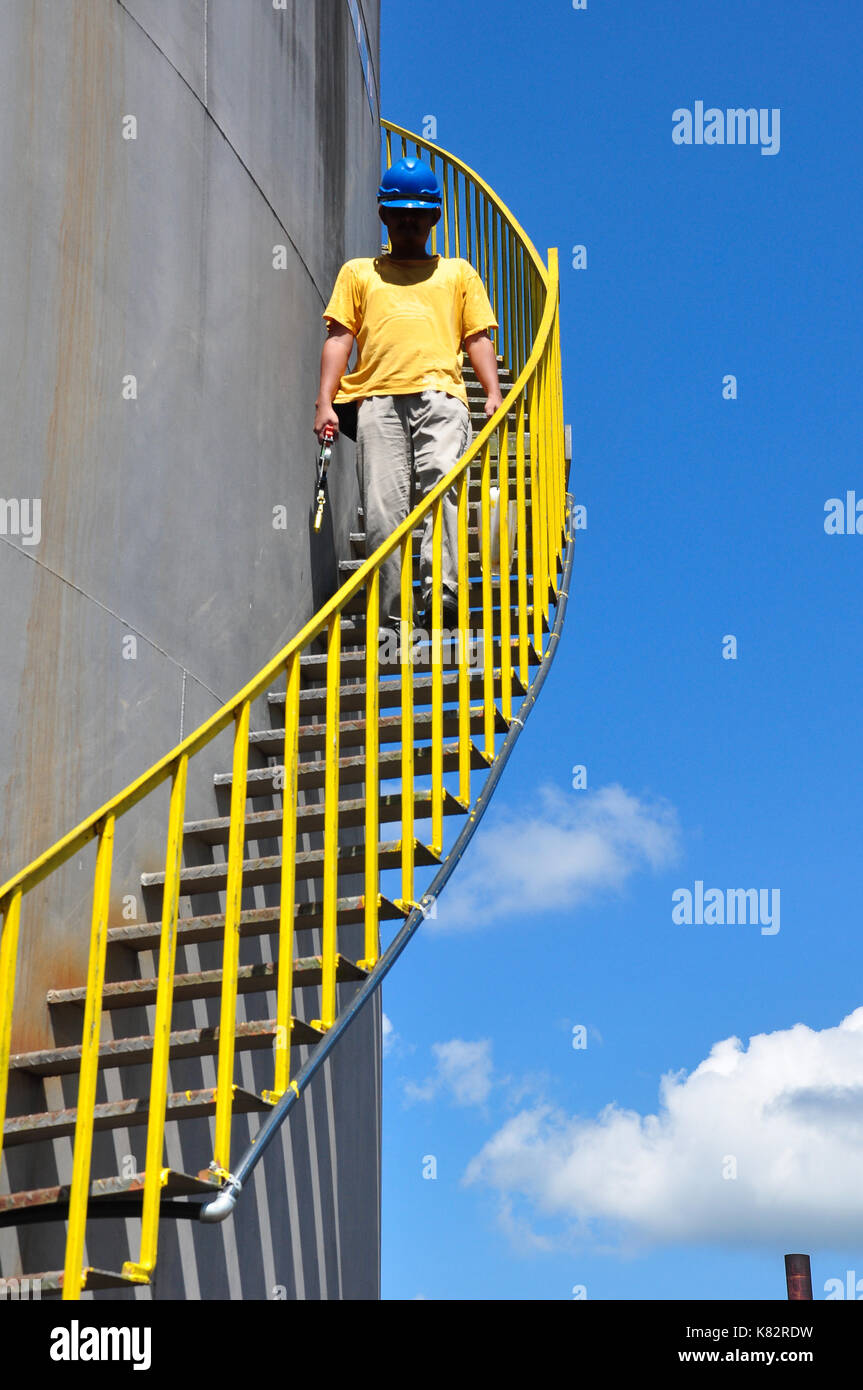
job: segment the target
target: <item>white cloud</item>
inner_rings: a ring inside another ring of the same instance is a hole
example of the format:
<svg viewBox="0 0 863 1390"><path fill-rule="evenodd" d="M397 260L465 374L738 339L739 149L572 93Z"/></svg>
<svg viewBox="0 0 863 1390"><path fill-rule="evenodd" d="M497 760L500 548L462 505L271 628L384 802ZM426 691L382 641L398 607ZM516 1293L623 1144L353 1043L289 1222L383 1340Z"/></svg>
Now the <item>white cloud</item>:
<svg viewBox="0 0 863 1390"><path fill-rule="evenodd" d="M382 1013L382 1055L385 1056L391 1051L398 1036L395 1031L391 1021L385 1013Z"/></svg>
<svg viewBox="0 0 863 1390"><path fill-rule="evenodd" d="M595 1118L570 1117L544 1103L524 1110L503 1125L468 1166L464 1182L485 1184L499 1193L503 1224L512 1226L514 1203L524 1202L534 1219L551 1219L559 1239L608 1243L610 1233L628 1249L669 1244L764 1245L785 1251L826 1245L846 1246L863 1238L863 1186L860 1181L860 1154L863 1141L863 1006L834 1027L818 1031L803 1025L752 1037L746 1049L736 1037L719 1041L693 1073L668 1074L661 1079L659 1113L645 1115L610 1104Z"/></svg>
<svg viewBox="0 0 863 1390"><path fill-rule="evenodd" d="M482 828L440 899L437 918L427 923L429 931L475 926L530 909L532 915L576 904L599 891L619 892L632 874L645 868L658 870L674 862L678 854L679 834L676 812L664 801L645 802L615 784L600 789L563 793L557 787L542 787L537 791L538 809L520 815L509 811L496 814L489 828Z"/></svg>
<svg viewBox="0 0 863 1390"><path fill-rule="evenodd" d="M405 1096L411 1101L427 1101L442 1093L448 1094L451 1100L459 1106L484 1105L492 1086L491 1042L487 1039L474 1042L454 1039L448 1042L432 1044L432 1052L436 1060L436 1071L422 1083L406 1082Z"/></svg>

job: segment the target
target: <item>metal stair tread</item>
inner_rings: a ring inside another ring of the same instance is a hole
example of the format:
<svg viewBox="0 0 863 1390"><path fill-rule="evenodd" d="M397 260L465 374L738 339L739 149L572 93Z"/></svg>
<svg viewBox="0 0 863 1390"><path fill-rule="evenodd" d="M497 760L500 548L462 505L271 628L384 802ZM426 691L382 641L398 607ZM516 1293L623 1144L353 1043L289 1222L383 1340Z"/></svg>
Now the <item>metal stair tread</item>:
<svg viewBox="0 0 863 1390"><path fill-rule="evenodd" d="M158 977L106 982L103 989L103 1009L134 1007L157 1002ZM214 997L221 993L223 972L220 968L194 972L176 974L174 978L173 1000L180 1001ZM238 966L237 991L242 993L275 990L278 979L278 964L270 961ZM321 984L322 956L310 956L294 959L292 976L296 988ZM84 1004L86 997L86 985L58 990L48 990L46 997L49 1005ZM363 981L368 973L342 954L336 954L336 978L339 983Z"/></svg>
<svg viewBox="0 0 863 1390"><path fill-rule="evenodd" d="M68 1137L74 1134L78 1110L74 1108L7 1118L4 1127L4 1146L17 1147L24 1143ZM135 1097L109 1102L100 1102L93 1106L93 1127L96 1132L146 1123L149 1110L149 1098ZM167 1097L168 1118L207 1118L215 1112L216 1088L206 1088L198 1090L170 1093ZM271 1103L255 1093L233 1086L233 1110L235 1114L269 1111Z"/></svg>
<svg viewBox="0 0 863 1390"><path fill-rule="evenodd" d="M359 613L340 620L340 630L342 642L340 662L342 676L358 669L365 673L365 617ZM414 671L431 671L432 644L429 636L412 637L411 665ZM444 670L458 668L458 641L442 642L442 666ZM327 659L325 653L310 653L301 657L301 672L313 670L313 663L325 672ZM378 662L379 671L399 675L401 668L400 659L388 659L382 655ZM541 659L533 643L532 625L527 641L530 664L539 665ZM510 637L511 657L513 665L517 663L519 652L519 637L515 635ZM495 633L491 643L493 655L499 659L501 646L500 634ZM484 665L479 661L472 664L475 671L484 671ZM350 641L357 637L356 648ZM513 606L511 613L518 611ZM544 619L544 630L548 629Z"/></svg>
<svg viewBox="0 0 863 1390"><path fill-rule="evenodd" d="M320 672L319 680L325 679L328 659L326 653L309 652L300 656L301 676L311 679ZM357 672L364 675L366 667L365 646L357 648L342 648L340 659L341 672L343 676L348 672ZM418 658L413 664L415 670L431 669L427 658L430 652L430 643L423 643L419 648ZM528 658L530 666L539 666L541 659L533 644L532 634L528 641ZM517 664L519 649L519 640L517 636L510 639L511 657L513 664ZM380 662L380 669L397 674L400 668L396 662ZM491 645L493 653L499 661L502 640L496 634ZM457 666L456 660L445 658L443 662L444 669Z"/></svg>
<svg viewBox="0 0 863 1390"><path fill-rule="evenodd" d="M278 774L280 782L285 774L283 766L276 764L268 767L248 770L247 781L250 795L270 795L274 789L260 790ZM298 767L298 786L302 788L323 787L327 764L324 759L301 761ZM339 757L339 782L363 781L367 761L365 753ZM382 749L379 755L380 780L396 780L400 775L402 754L400 749ZM415 774L427 775L431 768L430 745L423 744L415 748L414 757ZM475 769L491 766L484 752L471 740L469 746L470 767ZM444 771L458 768L459 743L444 744ZM216 773L213 782L221 786L231 786L232 773Z"/></svg>
<svg viewBox="0 0 863 1390"><path fill-rule="evenodd" d="M485 590L482 575L469 578L467 593L467 613L475 612L479 614L482 610ZM362 586L346 600L341 611L347 615L360 611L365 612L366 597ZM500 592L501 584L499 575L490 575L489 580L489 590L491 594L493 610L498 610L500 606ZM418 605L419 587L415 585L414 603ZM415 625L429 631L423 623L419 622ZM517 607L517 603L510 605L514 611ZM512 593L512 575L510 589Z"/></svg>
<svg viewBox="0 0 863 1390"><path fill-rule="evenodd" d="M367 562L367 556L356 556L353 558L340 561L338 565L339 573L344 576L342 583L346 583L349 578L360 570ZM482 564L480 555L471 555L469 559L468 572L469 581L473 583L482 580ZM518 559L517 554L512 554L511 576L517 575L517 569ZM493 573L491 577L493 586L499 585L500 578L499 574ZM525 578L530 581L533 577L532 570L527 568ZM415 592L421 586L418 578L413 585ZM510 549L512 550L512 537ZM530 551L528 547L528 556ZM414 559L416 564L416 555Z"/></svg>
<svg viewBox="0 0 863 1390"><path fill-rule="evenodd" d="M367 721L364 717L359 719L339 720L339 747L366 746ZM282 752L284 744L284 728L249 732L250 747L266 750L267 745L273 745L271 753ZM379 742L398 741L403 727L403 714L400 710L397 714L382 715L376 722ZM299 724L297 734L300 748L309 748L325 742L327 733L324 721L317 724ZM433 715L430 709L420 708L413 711L413 740L430 737ZM444 732L457 733L459 710L448 705L443 711ZM469 717L473 727L482 729L483 706L471 706ZM506 732L508 725L500 711L496 710L495 728L499 732Z"/></svg>
<svg viewBox="0 0 863 1390"><path fill-rule="evenodd" d="M68 1201L71 1193L71 1183L4 1194L0 1194L0 1225L12 1223L1 1219L15 1212L27 1210L37 1207L58 1205ZM107 1203L144 1192L145 1173L141 1173L130 1177L115 1175L106 1178L90 1180L89 1201ZM215 1175L204 1177L200 1175L193 1176L173 1169L163 1169L162 1193L167 1196L207 1195L220 1190L221 1182Z"/></svg>
<svg viewBox="0 0 863 1390"><path fill-rule="evenodd" d="M142 1286L142 1281L138 1279L134 1280L118 1272L88 1267L83 1270L81 1286L82 1290L105 1290L119 1288L134 1288ZM35 1280L39 1281L41 1295L53 1295L61 1293L64 1285L64 1271L60 1270L35 1275L23 1276L30 1279L31 1283Z"/></svg>
<svg viewBox="0 0 863 1390"><path fill-rule="evenodd" d="M200 892L222 891L227 885L227 861L183 868L180 875L180 895L187 895L193 890ZM277 855L254 857L242 861L242 878L244 886L280 881L283 855ZM365 861L365 845L338 843L337 848L337 861L340 871L351 873L361 872ZM296 878L320 877L316 870L324 868L324 850L320 848L306 851L298 851L294 857ZM380 841L378 847L378 860L381 867L392 867L395 862L400 861L401 841ZM441 862L421 840L414 839L415 862L424 865L435 865ZM163 886L164 872L141 874L142 887Z"/></svg>
<svg viewBox="0 0 863 1390"><path fill-rule="evenodd" d="M82 1051L82 1044L70 1044L62 1047L12 1055L9 1062L9 1071L25 1071L45 1076L55 1076L78 1073ZM155 1039L152 1034L134 1037L126 1037L100 1043L98 1051L100 1070L140 1064L151 1058ZM169 1042L171 1062L193 1057L212 1055L217 1052L220 1033L219 1024L171 1032ZM237 1023L234 1032L235 1047L239 1051L269 1049L276 1034L276 1021L271 1019ZM292 1019L291 1046L314 1045L324 1034L301 1020ZM4 1209L0 1196L0 1212Z"/></svg>
<svg viewBox="0 0 863 1390"><path fill-rule="evenodd" d="M179 946L224 940L225 913L216 913L180 918L177 923L177 941ZM159 948L161 937L161 924L158 920L112 927L108 928L108 944L119 944L134 950L147 951ZM280 924L280 909L278 905L264 908L245 909L241 912L238 927L240 938L278 933ZM365 917L365 899L361 894L338 898L336 906L338 923L346 925L361 924ZM323 923L323 909L320 903L301 902L294 906L294 931L320 929ZM407 909L381 894L379 898L378 920L404 919L408 914Z"/></svg>
<svg viewBox="0 0 863 1390"><path fill-rule="evenodd" d="M340 708L364 708L368 683L362 682L341 682ZM321 688L300 690L300 715L325 713L326 689ZM396 674L378 683L378 706L388 708L400 702L401 681ZM422 703L417 697L426 696L430 701L435 687L432 672L414 677L412 684L415 708ZM445 699L449 693L451 703L458 700L460 685L460 671L453 670L442 673L442 687ZM482 698L484 691L484 672L471 670L468 674L472 695ZM286 698L285 691L269 693L268 702L271 709L284 709ZM511 668L512 694L524 695L526 691L519 678L516 669ZM498 667L492 667L492 675L498 694L502 684L502 670ZM316 708L323 702L324 709Z"/></svg>
<svg viewBox="0 0 863 1390"><path fill-rule="evenodd" d="M226 816L186 823L183 828L183 839L196 838L210 844L227 843L230 829L230 817ZM278 809L245 814L246 838L281 838L283 811ZM298 834L323 830L325 813L323 804L305 804L296 808ZM364 826L367 800L363 798L338 801L338 820L340 826ZM380 793L379 802L379 821L392 821L401 819L402 809L401 791ZM431 813L422 814L426 807L431 807L432 793L430 789L414 788L414 819L428 819ZM445 787L443 793L443 814L467 814L468 809Z"/></svg>
<svg viewBox="0 0 863 1390"><path fill-rule="evenodd" d="M345 638L359 631L365 636L365 616L354 612L340 620L340 629L344 651ZM516 627L513 616L517 616L520 611L517 601L517 591L511 583L510 590L514 600L509 607L511 627ZM527 604L524 610L531 633L533 628L533 604ZM475 604L467 613L476 613L479 619L482 612L482 604ZM542 628L545 633L550 631L549 618L543 613ZM426 646L430 645L430 638L417 639ZM493 616L498 618L501 610L493 607ZM499 634L495 633L495 640L499 640ZM399 664L394 662L393 667Z"/></svg>
<svg viewBox="0 0 863 1390"><path fill-rule="evenodd" d="M339 745L351 746L355 743L365 746L365 734L369 723L364 718L339 721ZM275 745L271 752L283 751L285 736L284 728L250 731L249 747L264 748L269 744ZM381 715L376 722L379 733L379 741L391 741L386 735L394 736L401 730L403 723L402 711L396 714ZM307 745L324 741L326 735L326 725L322 723L298 725L298 736L301 745L304 739ZM433 718L431 709L420 707L413 710L414 739L431 736L418 732L431 727ZM458 732L458 708L450 704L443 707L444 731ZM485 715L483 705L471 705L469 713L470 720L482 728L479 722ZM497 732L506 732L510 724L495 706L495 727Z"/></svg>

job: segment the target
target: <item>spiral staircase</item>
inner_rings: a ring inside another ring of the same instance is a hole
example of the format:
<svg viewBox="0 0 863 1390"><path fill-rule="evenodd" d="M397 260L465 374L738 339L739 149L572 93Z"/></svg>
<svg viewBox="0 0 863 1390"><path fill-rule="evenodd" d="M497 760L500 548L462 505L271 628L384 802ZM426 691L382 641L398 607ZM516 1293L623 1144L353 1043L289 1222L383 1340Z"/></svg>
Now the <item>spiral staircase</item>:
<svg viewBox="0 0 863 1390"><path fill-rule="evenodd" d="M431 249L470 260L484 280L498 320L497 351L504 402L491 419L484 417L482 389L465 371L475 437L461 461L374 554L366 555L361 509L338 589L298 634L222 708L131 784L0 887L0 1113L7 1180L0 1191L0 1226L65 1221L65 1267L22 1276L44 1296L148 1284L156 1274L160 1222L244 1220L243 1188L313 1078L436 904L478 824L554 657L565 614L573 545L560 364L557 255L543 262L518 222L480 177L455 157L397 126L383 123L386 161L415 150L434 165L444 191L444 206ZM34 888L43 900L56 874L88 845L94 848L88 977L48 992L56 1046L36 1051L10 1051L20 933L39 931ZM109 921L114 843L133 807L161 790L166 803L164 868L140 875L147 921ZM458 502L458 627L443 629L440 590L443 495L451 489ZM59 1183L15 1191L15 1159L25 1146L47 1146L67 1139L70 1169ZM186 819L187 782L203 751L222 734L231 742L231 759L214 778L212 817ZM379 625L379 565L395 552L401 565L402 627L396 640ZM433 607L429 629L415 627L420 535L430 515L433 540ZM105 1134L145 1131L145 1164L105 1173ZM192 1157L181 1169L166 1162L166 1131L175 1125L190 1137L172 1150ZM86 1260L90 1246L114 1252L104 1268ZM266 1086L250 1085L249 1058L268 1073ZM253 1115L258 1119L251 1143L236 1118Z"/></svg>

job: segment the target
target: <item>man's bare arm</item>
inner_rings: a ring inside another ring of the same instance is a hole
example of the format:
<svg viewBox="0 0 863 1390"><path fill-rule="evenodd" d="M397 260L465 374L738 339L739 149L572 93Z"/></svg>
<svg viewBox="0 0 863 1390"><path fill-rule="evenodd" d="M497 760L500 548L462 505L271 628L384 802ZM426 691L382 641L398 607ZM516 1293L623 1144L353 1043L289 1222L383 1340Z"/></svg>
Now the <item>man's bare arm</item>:
<svg viewBox="0 0 863 1390"><path fill-rule="evenodd" d="M354 342L354 335L349 328L331 319L328 323L328 337L323 346L321 358L320 383L313 429L320 442L326 425L331 425L338 438L338 417L333 407L332 401L349 361Z"/></svg>
<svg viewBox="0 0 863 1390"><path fill-rule="evenodd" d="M464 340L466 350L475 373L486 394L484 410L488 419L502 403L502 396L499 383L496 356L493 343L487 329L472 335Z"/></svg>

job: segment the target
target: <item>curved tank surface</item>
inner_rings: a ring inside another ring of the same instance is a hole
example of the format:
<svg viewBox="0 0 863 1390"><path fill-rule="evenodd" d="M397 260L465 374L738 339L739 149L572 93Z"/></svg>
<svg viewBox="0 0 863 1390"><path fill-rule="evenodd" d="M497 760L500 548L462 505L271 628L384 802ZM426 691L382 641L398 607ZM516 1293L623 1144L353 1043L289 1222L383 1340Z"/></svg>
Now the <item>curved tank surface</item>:
<svg viewBox="0 0 863 1390"><path fill-rule="evenodd" d="M338 562L349 557L359 498L351 444L341 440L329 478L330 503L321 533L312 530L316 444L311 430L323 332L321 314L342 260L377 252L379 0L63 0L18 0L0 7L0 225L0 361L4 450L0 501L0 879L5 879L153 763L242 686L310 617L339 584ZM243 1199L245 1219L214 1227L164 1221L156 1286L101 1295L113 1298L377 1298L379 1291L380 1153L380 1003L323 1068ZM47 1047L72 1038L81 1021L48 1010L46 991L86 979L90 860L71 860L50 900L32 892L39 931L22 931L13 1050ZM146 805L118 834L112 879L111 924L160 915L139 885L142 873L164 868L164 808ZM62 1221L0 1231L3 1274L62 1267ZM70 1140L57 1139L39 1159L10 1150L10 1179L16 1190L64 1181ZM143 1162L141 1130L97 1135L93 1176ZM220 738L199 758L203 773L189 789L188 817L217 814L213 775L231 764ZM86 1252L89 1264L116 1268L115 1235L96 1229ZM266 1087L266 1056L245 1054L237 1065L244 1086ZM183 1171L187 1127L167 1126L166 1162ZM182 1005L190 1026L216 1022L217 999ZM188 970L209 968L208 946L186 947ZM234 1120L238 1149L256 1132L255 1115ZM69 1104L61 1077L44 1083L50 1105ZM237 1017L264 1017L266 1002L248 997ZM362 1094L349 1079L352 1064L369 1082ZM309 989L308 1017L314 1017L318 992ZM244 906L267 901L255 887Z"/></svg>

